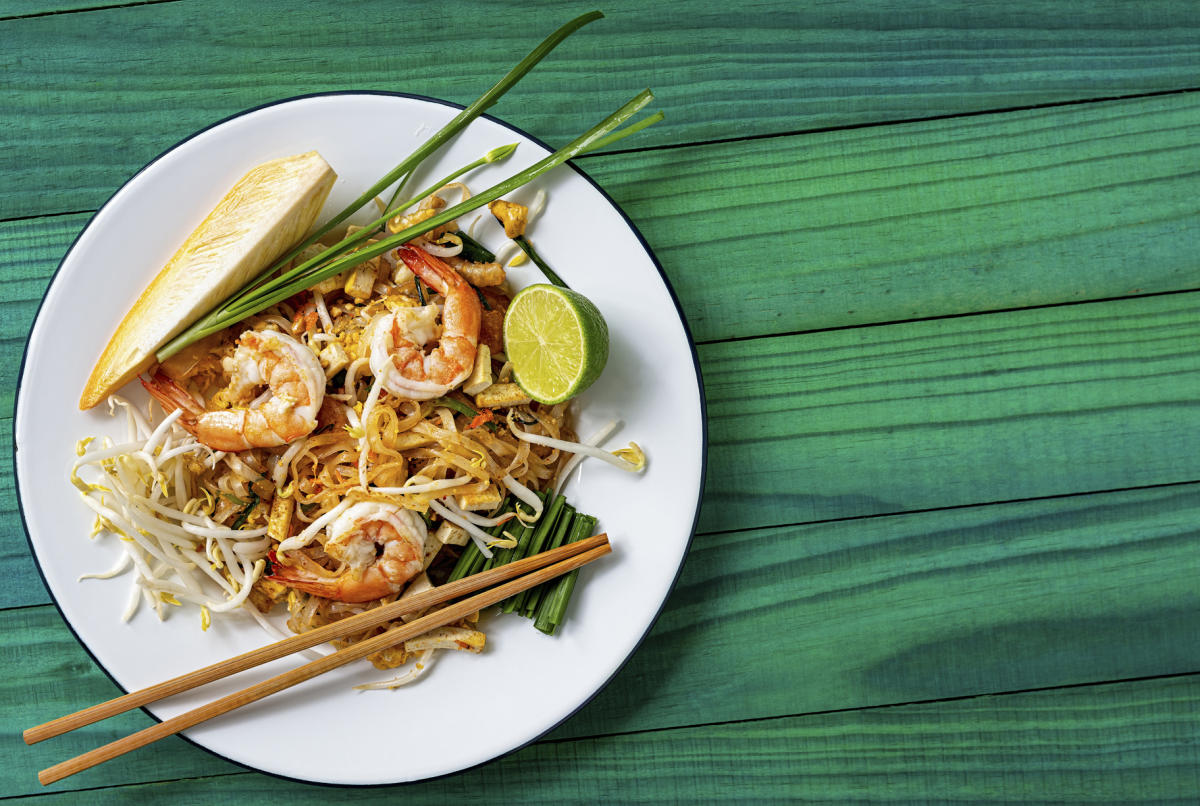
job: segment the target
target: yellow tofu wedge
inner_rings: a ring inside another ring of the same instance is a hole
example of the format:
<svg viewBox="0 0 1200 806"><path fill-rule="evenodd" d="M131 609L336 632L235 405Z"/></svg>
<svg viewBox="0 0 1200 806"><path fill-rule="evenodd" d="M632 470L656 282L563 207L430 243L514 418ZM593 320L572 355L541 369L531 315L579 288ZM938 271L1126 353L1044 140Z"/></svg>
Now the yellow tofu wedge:
<svg viewBox="0 0 1200 806"><path fill-rule="evenodd" d="M80 398L80 409L91 408L154 364L154 352L283 254L311 228L337 176L332 169L316 151L273 160L257 166L240 179L182 245L125 316L100 357Z"/></svg>

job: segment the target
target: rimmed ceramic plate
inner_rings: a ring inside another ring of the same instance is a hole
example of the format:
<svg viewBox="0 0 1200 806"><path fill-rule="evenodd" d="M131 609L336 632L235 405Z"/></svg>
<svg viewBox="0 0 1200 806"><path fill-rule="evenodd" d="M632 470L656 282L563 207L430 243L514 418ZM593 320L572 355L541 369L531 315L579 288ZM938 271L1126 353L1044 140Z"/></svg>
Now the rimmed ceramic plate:
<svg viewBox="0 0 1200 806"><path fill-rule="evenodd" d="M390 677L365 663L353 664L187 731L186 738L229 760L272 774L321 783L364 785L412 781L451 773L485 762L528 743L570 716L612 677L650 628L674 583L693 532L703 479L705 448L703 400L695 355L676 302L659 267L632 224L589 178L565 165L512 197L527 202L539 187L549 194L545 211L529 231L539 250L571 286L594 301L610 324L611 356L603 377L576 402L579 432L585 435L613 417L624 423L610 444L638 441L649 455L648 470L636 477L594 460L583 463L566 491L579 510L597 515L614 544L614 555L583 569L565 628L549 638L516 616L484 615L488 644L483 654L443 653L419 683L392 691L357 692L353 686ZM458 112L454 105L411 96L354 93L302 97L246 112L198 133L141 170L98 212L65 257L46 295L31 334L18 390L15 426L16 473L23 516L36 561L63 616L92 656L124 690L134 690L261 645L270 639L248 617L217 622L205 633L195 608L174 608L164 622L143 606L128 624L121 621L133 579L79 580L81 575L111 568L121 551L114 538L89 540L92 517L67 479L76 441L85 435L122 434L123 424L103 407L80 413L76 403L93 363L120 319L186 236L245 171L265 160L317 149L340 175L325 210L339 210ZM408 187L422 187L498 145L519 141L515 156L465 178L471 188L482 189L549 154L536 140L494 119L480 118L425 164ZM285 659L147 709L162 720L284 670L297 662ZM497 247L504 237L488 215L477 231L481 240ZM516 286L541 280L533 266L511 272Z"/></svg>

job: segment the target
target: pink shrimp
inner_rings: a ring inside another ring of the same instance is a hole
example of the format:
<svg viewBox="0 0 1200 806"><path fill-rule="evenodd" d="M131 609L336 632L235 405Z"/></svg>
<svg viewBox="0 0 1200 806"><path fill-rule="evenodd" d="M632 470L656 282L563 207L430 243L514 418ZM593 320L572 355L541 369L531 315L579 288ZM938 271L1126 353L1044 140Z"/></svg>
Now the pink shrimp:
<svg viewBox="0 0 1200 806"><path fill-rule="evenodd" d="M231 379L225 393L230 400L249 404L232 409L208 411L186 391L161 371L141 384L169 411L183 408L179 423L202 443L216 450L235 451L283 445L312 432L317 424L316 415L322 406L325 388L325 373L312 350L289 336L270 330L244 332L233 355L224 359L223 364ZM261 386L267 386L267 394L253 397Z"/></svg>
<svg viewBox="0 0 1200 806"><path fill-rule="evenodd" d="M398 251L400 258L418 278L445 298L441 314L441 335L436 346L427 353L424 346L435 337L437 306L430 305L419 308L401 309L378 320L372 333L369 366L389 393L404 399L425 400L441 396L465 380L473 369L481 326L482 309L475 289L446 263L418 248L403 245Z"/></svg>
<svg viewBox="0 0 1200 806"><path fill-rule="evenodd" d="M332 521L327 530L324 546L326 554L346 565L339 575L325 575L276 560L272 565L272 574L267 578L297 589L335 600L354 603L371 601L399 592L405 583L422 571L424 550L427 533L424 521L414 512L391 504L367 501L353 504Z"/></svg>

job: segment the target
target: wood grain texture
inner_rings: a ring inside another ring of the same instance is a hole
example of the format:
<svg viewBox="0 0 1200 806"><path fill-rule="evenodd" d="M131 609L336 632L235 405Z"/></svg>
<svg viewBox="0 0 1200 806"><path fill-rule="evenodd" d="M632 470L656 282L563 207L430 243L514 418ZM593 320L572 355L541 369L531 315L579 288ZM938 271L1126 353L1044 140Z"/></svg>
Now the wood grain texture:
<svg viewBox="0 0 1200 806"><path fill-rule="evenodd" d="M700 531L712 532L1200 480L1200 293L1185 293L704 345L699 350L708 403L710 472L701 510ZM19 548L10 553L21 564Z"/></svg>
<svg viewBox="0 0 1200 806"><path fill-rule="evenodd" d="M486 767L430 783L353 792L359 802L430 802L1194 803L1200 790L1200 698L1196 532L1200 517L1197 237L1200 12L1191 0L1127 3L844 0L731 8L697 0L659 7L619 0L528 78L495 112L549 142L560 142L647 84L668 118L630 144L637 152L580 161L628 212L661 258L698 340L710 407L710 473L700 529L680 582L652 633L610 687L547 739ZM250 106L309 91L398 88L468 102L555 24L589 8L568 1L518 5L501 13L485 2L406 4L407 27L388 24L395 6L372 1L313 6L204 0L146 4L0 0L0 277L7 302L0 330L0 452L11 452L12 389L25 336L50 273L92 211L139 167L192 131ZM0 651L12 672L1 680L0 796L29 802L327 803L337 792L245 772L176 738L43 791L33 771L151 723L134 713L28 749L18 741L19 729L118 693L46 602L17 515L11 473L0 484ZM486 36L463 20L487 19Z"/></svg>
<svg viewBox="0 0 1200 806"><path fill-rule="evenodd" d="M180 0L107 0L35 0L0 0L0 21L72 12L81 12L103 10L115 7L127 7L167 2L180 2Z"/></svg>
<svg viewBox="0 0 1200 806"><path fill-rule="evenodd" d="M1197 288L1195 244L1200 230L1200 92L1156 98L1092 104L1010 114L588 158L581 165L630 215L662 262L698 342ZM78 214L0 222L0 273L11 313L0 324L0 348L18 355L49 275L90 216ZM0 371L0 389L13 389L18 360L7 360ZM546 254L551 263L570 261L570 255ZM12 411L6 392L0 411Z"/></svg>
<svg viewBox="0 0 1200 806"><path fill-rule="evenodd" d="M856 516L1187 481L1200 480L1200 294L1185 293L705 345L699 350L708 405L710 468L699 527L705 531Z"/></svg>
<svg viewBox="0 0 1200 806"><path fill-rule="evenodd" d="M704 725L668 731L535 744L501 760L448 778L402 786L361 789L352 794L355 803L443 804L447 802L548 803L710 803L951 804L1191 804L1200 788L1200 681L1195 676L1171 679L719 725ZM329 803L331 789L276 779L256 773L238 773L138 785L117 785L96 781L85 797L94 804L146 804L282 802L301 805ZM83 793L68 791L38 796L37 804L75 803Z"/></svg>
<svg viewBox="0 0 1200 806"><path fill-rule="evenodd" d="M1194 245L1200 236L1200 92L1165 97L1092 104L688 148L583 160L582 165L624 207L659 257L680 298L696 340L707 341L1194 288L1198 286Z"/></svg>
<svg viewBox="0 0 1200 806"><path fill-rule="evenodd" d="M1200 519L1200 484L1180 487L1055 499L697 536L680 580L650 636L613 683L553 736L572 737L830 710L1200 670L1200 591L1195 584L1200 564L1195 548Z"/></svg>
<svg viewBox="0 0 1200 806"><path fill-rule="evenodd" d="M1148 0L1133 5L1031 0L1017 16L1005 4L865 2L841 0L819 4L757 3L739 8L733 25L726 7L697 1L666 6L622 0L601 4L608 17L572 38L494 111L505 119L550 142L565 142L647 85L661 90L656 105L668 119L637 138L639 147L873 123L1195 87L1200 23L1191 0ZM346 89L401 90L468 103L558 24L584 10L575 1L511 5L501 14L482 2L405 4L403 28L421 35L397 37L390 3L307 4L207 0L128 7L0 21L0 109L1 172L10 180L0 190L0 219L94 208L140 166L191 133L246 108L304 93ZM465 21L486 20L486 37ZM470 59L445 58L464 51Z"/></svg>
<svg viewBox="0 0 1200 806"><path fill-rule="evenodd" d="M1200 485L1185 486L697 536L677 587L648 639L607 688L549 737L553 740L622 735L702 724L754 719L1192 671L1200 667L1200 593L1195 584L1200 565L1195 549L1200 513ZM27 749L16 738L24 728L113 696L114 690L49 607L0 610L0 655L22 659L23 674L0 681L0 698L10 704L1 720L13 763L0 765L0 791L21 792L20 774L123 735L142 715L127 715ZM118 762L80 776L79 787L136 781L145 767ZM186 769L188 747L154 749L164 762ZM79 685L48 689L40 681L62 678L65 663ZM419 695L418 687L396 695Z"/></svg>

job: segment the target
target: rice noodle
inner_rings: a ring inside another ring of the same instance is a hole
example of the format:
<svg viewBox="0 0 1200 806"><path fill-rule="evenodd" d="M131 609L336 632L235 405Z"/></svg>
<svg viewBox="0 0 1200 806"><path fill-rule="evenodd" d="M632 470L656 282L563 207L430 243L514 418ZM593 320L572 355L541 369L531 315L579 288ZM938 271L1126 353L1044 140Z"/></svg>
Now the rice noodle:
<svg viewBox="0 0 1200 806"><path fill-rule="evenodd" d="M120 536L121 558L109 571L82 575L81 579L123 576L133 584L123 618L132 618L143 605L164 619L175 605L199 606L203 630L216 613L243 613L278 638L283 636L268 616L273 607L286 606L288 628L301 633L369 609L407 593L403 586L371 602L346 602L310 592L303 580L357 584L376 557L346 555L340 534L343 524L372 536L369 524L337 520L355 503L366 502L416 512L430 525L455 526L453 540L427 542L422 566L438 573L455 560L467 533L484 558L516 543L511 533L487 534L511 522L535 523L544 516L543 495L559 489L583 456L597 456L624 469L640 470L645 461L636 446L609 453L597 448L617 424L577 444L564 405L516 404L483 408L500 416L477 419L481 404L458 385L429 400L405 400L387 391L369 367L370 328L386 314L422 304L436 306L438 318L453 309L450 299L419 284L394 249L384 253L369 297L361 297L334 283L279 302L206 343L173 380L205 410L241 409L289 399L256 376L226 385L225 376L241 332L266 328L290 334L319 356L325 378L324 398L306 414L320 425L282 445L224 452L206 447L182 427L179 410L165 416L116 396L109 399L110 415L124 417L127 437L81 443L70 477L97 518L95 532ZM394 688L412 683L428 670L437 649L482 649L484 636L468 618L449 626L430 643L424 637L371 655L370 661L381 668L404 668L398 676L359 688ZM506 297L510 289L478 287L494 280L497 267L465 260L457 221L418 241L429 255L450 258L489 310L493 292ZM449 194L472 195L464 183L452 182L420 201L419 210L442 209ZM511 366L499 349L491 355L498 382L511 380ZM526 211L527 226L541 215L547 194L538 190ZM510 239L499 248L497 263L506 265L521 249ZM439 340L448 323L434 321L429 336L413 334L415 341ZM466 230L472 234L491 217L477 213ZM370 637L368 631L341 640L344 645ZM518 502L501 516L497 501ZM259 374L272 378L271 370L260 364Z"/></svg>
<svg viewBox="0 0 1200 806"><path fill-rule="evenodd" d="M439 242L425 242L421 244L421 248L429 254L439 257L452 257L460 255L463 249L463 240L456 235L452 234L443 235L443 240L451 241L449 245L445 245Z"/></svg>
<svg viewBox="0 0 1200 806"><path fill-rule="evenodd" d="M313 289L312 293L314 301L314 305L320 321L326 333L330 333L335 329L325 301L324 296L320 291Z"/></svg>

